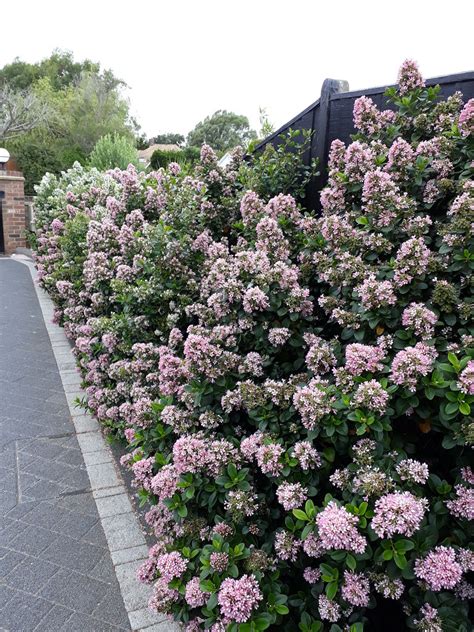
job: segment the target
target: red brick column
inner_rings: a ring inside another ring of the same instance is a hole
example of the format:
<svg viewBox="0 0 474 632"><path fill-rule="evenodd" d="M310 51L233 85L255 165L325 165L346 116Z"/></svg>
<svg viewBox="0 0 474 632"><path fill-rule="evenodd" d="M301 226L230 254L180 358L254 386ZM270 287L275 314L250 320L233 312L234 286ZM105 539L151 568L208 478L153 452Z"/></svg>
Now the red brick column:
<svg viewBox="0 0 474 632"><path fill-rule="evenodd" d="M16 248L21 247L26 247L26 239L25 232L27 227L24 192L24 178L22 173L18 171L0 170L0 192L4 192L1 202L2 204L2 216L5 250L5 254L10 254L14 253Z"/></svg>

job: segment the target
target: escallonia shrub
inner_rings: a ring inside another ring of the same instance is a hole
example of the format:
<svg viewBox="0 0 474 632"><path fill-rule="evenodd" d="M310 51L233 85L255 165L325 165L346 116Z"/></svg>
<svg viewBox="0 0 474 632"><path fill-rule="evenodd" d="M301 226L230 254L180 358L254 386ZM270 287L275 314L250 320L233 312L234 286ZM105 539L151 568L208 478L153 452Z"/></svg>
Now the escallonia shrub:
<svg viewBox="0 0 474 632"><path fill-rule="evenodd" d="M121 273L113 245L103 242L101 266L89 266L97 234L105 241L105 228L88 228L83 270L61 311L75 344L87 387L88 405L111 428L125 435L131 451L123 460L133 472L141 500L150 504L145 518L158 539L138 573L141 580L154 586L150 607L186 624L186 631L241 632L270 629L288 631L408 629L431 632L469 630L468 601L473 595L474 554L470 548L474 510L474 476L469 460L474 433L473 220L474 101L464 104L459 92L442 101L437 87L426 87L415 63L407 60L401 69L397 88L386 90L392 108L381 112L367 96L355 101L353 143L332 142L328 185L321 193L322 215L308 213L285 191L264 197L246 189L238 174L221 207L230 212L193 225L193 207L182 182L173 182L164 205L150 222L153 230L175 225L166 248L191 250L192 287L175 284L178 267L163 264L163 250L150 248L147 232L134 275ZM165 303L176 301L177 311L159 312L161 285L147 285L155 273L163 284L169 278ZM67 311L84 291L77 313ZM179 224L189 208L190 224ZM192 249L186 232L192 224Z"/></svg>

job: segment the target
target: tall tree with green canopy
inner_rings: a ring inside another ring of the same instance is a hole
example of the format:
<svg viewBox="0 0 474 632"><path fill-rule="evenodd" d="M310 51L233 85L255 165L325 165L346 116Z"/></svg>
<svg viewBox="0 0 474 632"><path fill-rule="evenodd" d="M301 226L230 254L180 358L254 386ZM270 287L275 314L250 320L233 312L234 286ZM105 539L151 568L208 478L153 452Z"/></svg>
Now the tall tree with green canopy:
<svg viewBox="0 0 474 632"><path fill-rule="evenodd" d="M199 122L193 130L188 134L187 141L188 146L200 146L205 143L209 145L217 152L224 152L239 145L246 146L251 139L256 138L256 132L250 128L249 119L245 116L224 110L218 110L211 116L206 117L203 121Z"/></svg>
<svg viewBox="0 0 474 632"><path fill-rule="evenodd" d="M129 104L123 93L126 84L115 76L111 70L101 70L100 64L87 60L76 62L70 52L55 50L49 57L35 64L26 63L18 59L0 69L0 92L8 94L12 102L21 103L21 99L29 99L39 111L39 104L49 115L41 117L23 116L21 133L11 134L4 143L25 175L27 193L33 193L35 185L46 171L58 172L68 168L77 160L84 164L99 138L113 133L135 142L138 126L129 114Z"/></svg>

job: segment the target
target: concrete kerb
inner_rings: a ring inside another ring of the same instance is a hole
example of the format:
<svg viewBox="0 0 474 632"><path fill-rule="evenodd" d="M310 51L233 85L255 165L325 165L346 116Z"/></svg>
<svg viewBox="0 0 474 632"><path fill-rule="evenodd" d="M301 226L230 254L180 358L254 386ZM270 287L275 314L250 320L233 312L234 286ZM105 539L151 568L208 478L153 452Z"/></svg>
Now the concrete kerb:
<svg viewBox="0 0 474 632"><path fill-rule="evenodd" d="M148 548L137 517L134 512L120 473L117 469L111 452L101 433L98 422L76 405L76 400L85 398L85 394L80 388L81 381L70 345L62 329L51 322L54 309L51 299L47 295L38 285L36 270L32 262L23 255L13 255L12 258L28 267L31 275L58 367L69 409L90 481L90 485L111 555L112 560L132 631L143 632L180 632L181 626L149 611L147 606L151 593L151 588L139 583L136 578L136 569L147 557Z"/></svg>

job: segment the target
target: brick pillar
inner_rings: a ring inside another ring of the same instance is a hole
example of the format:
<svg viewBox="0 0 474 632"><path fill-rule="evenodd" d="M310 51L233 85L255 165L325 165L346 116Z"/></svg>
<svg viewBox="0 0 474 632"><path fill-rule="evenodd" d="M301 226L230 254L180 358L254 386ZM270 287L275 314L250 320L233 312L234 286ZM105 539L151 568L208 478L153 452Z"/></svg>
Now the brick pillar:
<svg viewBox="0 0 474 632"><path fill-rule="evenodd" d="M5 254L13 254L18 247L26 247L26 234L27 222L25 206L24 187L24 178L22 173L18 171L0 170L0 192L5 193L1 196L3 230L5 251Z"/></svg>

